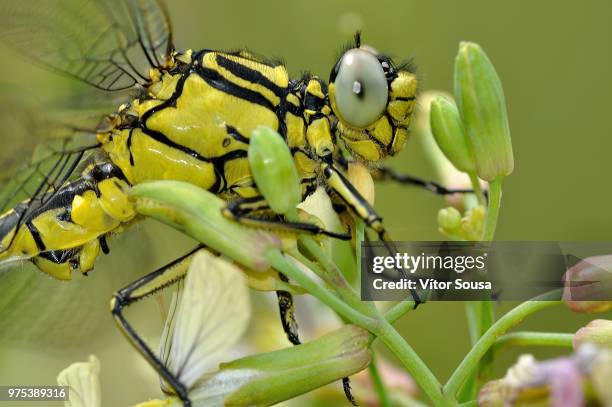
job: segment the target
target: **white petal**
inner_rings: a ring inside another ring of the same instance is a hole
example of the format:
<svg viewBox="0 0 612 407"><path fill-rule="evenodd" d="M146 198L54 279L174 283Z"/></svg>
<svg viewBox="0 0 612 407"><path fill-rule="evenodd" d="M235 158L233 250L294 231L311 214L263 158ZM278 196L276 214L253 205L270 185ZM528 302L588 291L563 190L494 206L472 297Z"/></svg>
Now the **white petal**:
<svg viewBox="0 0 612 407"><path fill-rule="evenodd" d="M200 251L194 258L181 290L177 291L178 295L173 300L162 338L162 359L171 372L189 389L204 373L212 368L210 364L239 340L248 326L251 311L248 288L244 275L237 267L223 258L215 256L206 251Z"/></svg>
<svg viewBox="0 0 612 407"><path fill-rule="evenodd" d="M58 374L57 381L60 386L69 386L70 400L65 402L65 407L101 407L101 394L99 377L100 369L100 362L94 355L90 355L88 362L77 362L72 364Z"/></svg>
<svg viewBox="0 0 612 407"><path fill-rule="evenodd" d="M262 374L262 372L254 369L243 369L219 371L214 373L203 379L190 394L190 397L194 407L220 407L225 406L224 399L244 384L252 380L257 376Z"/></svg>

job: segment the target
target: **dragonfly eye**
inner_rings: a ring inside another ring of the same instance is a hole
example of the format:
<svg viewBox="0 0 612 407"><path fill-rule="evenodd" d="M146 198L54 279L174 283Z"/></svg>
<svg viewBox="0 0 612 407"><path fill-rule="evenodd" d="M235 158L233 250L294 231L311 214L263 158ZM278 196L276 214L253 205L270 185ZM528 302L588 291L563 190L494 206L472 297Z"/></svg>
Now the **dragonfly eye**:
<svg viewBox="0 0 612 407"><path fill-rule="evenodd" d="M363 128L375 122L382 114L386 107L388 99L388 87L384 70L376 56L367 49L355 48L348 51L343 55L332 73L333 90L332 103L335 113L351 127Z"/></svg>

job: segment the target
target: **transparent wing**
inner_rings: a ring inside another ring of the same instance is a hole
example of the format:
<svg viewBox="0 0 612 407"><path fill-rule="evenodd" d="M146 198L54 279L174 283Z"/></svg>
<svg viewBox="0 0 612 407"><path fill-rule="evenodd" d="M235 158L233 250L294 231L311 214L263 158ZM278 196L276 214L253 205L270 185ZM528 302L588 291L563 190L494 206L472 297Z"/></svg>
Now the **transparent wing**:
<svg viewBox="0 0 612 407"><path fill-rule="evenodd" d="M39 109L14 100L0 102L0 142L3 147L0 151L0 217L9 210L14 208L7 225L18 228L29 218L31 214L55 196L63 185L80 175L84 167L93 160L97 160L100 153L99 144L96 139L96 127L87 127L86 121L99 122L99 115L94 119L88 119L86 115L78 115L84 125L76 125L77 121L65 112L62 116L65 122L52 118L48 110ZM0 269L12 268L16 259L12 257L0 261ZM0 218L0 228L4 221ZM0 252L6 248L2 245Z"/></svg>
<svg viewBox="0 0 612 407"><path fill-rule="evenodd" d="M35 203L42 204L52 197L59 187L71 179L99 147L95 137L95 127L82 127L73 123L56 121L36 109L13 105L14 106L0 106L0 121L2 125L0 138L3 148L0 154L0 214L22 202L26 202L30 205Z"/></svg>
<svg viewBox="0 0 612 407"><path fill-rule="evenodd" d="M109 317L108 302L115 291L170 260L172 256L185 250L194 243L188 242L180 247L172 248L159 256L151 256L152 251L161 248L155 241L160 232L160 227L152 222L146 222L138 228L109 240L112 255L99 257L94 270L87 277L75 275L73 280L68 283L49 278L28 262L7 271L0 271L0 360L3 360L4 353L14 351L14 345L36 349L45 352L63 349L73 352L78 346L88 346L95 341L100 341L88 350L109 346L108 341L124 341L116 332L113 320ZM132 315L137 321L145 321L145 327L149 327L151 333L159 330L160 320L157 305L154 301L141 302ZM174 237L181 238L177 233Z"/></svg>
<svg viewBox="0 0 612 407"><path fill-rule="evenodd" d="M161 0L62 0L28 1L0 0L0 38L19 53L23 54L47 67L77 78L100 89L113 91L126 89L147 81L149 67L161 67L173 49L170 20Z"/></svg>

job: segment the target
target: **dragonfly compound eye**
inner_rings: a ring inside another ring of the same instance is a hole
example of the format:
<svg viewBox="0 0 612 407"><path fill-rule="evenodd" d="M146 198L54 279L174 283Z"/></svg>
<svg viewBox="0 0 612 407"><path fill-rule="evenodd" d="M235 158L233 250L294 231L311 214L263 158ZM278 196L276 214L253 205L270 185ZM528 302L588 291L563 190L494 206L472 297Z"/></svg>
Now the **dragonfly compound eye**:
<svg viewBox="0 0 612 407"><path fill-rule="evenodd" d="M384 113L388 99L388 85L384 70L376 56L368 48L354 48L344 53L333 72L332 77L333 86L332 105L336 114L348 125L355 128L364 128L375 122Z"/></svg>

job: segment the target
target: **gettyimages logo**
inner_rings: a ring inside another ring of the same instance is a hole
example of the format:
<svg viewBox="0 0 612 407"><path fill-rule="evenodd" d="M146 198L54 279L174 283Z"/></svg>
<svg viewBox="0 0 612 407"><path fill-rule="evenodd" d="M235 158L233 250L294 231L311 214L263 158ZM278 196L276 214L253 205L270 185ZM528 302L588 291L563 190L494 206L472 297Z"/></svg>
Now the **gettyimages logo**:
<svg viewBox="0 0 612 407"><path fill-rule="evenodd" d="M382 273L388 270L397 270L402 269L412 274L416 273L420 270L438 270L453 271L460 274L466 271L471 271L476 270L483 271L486 267L486 263L487 253L480 255L453 256L449 255L427 255L422 252L416 256L405 253L402 254L398 253L394 256L374 256L372 266L372 272L377 274Z"/></svg>

